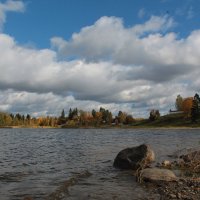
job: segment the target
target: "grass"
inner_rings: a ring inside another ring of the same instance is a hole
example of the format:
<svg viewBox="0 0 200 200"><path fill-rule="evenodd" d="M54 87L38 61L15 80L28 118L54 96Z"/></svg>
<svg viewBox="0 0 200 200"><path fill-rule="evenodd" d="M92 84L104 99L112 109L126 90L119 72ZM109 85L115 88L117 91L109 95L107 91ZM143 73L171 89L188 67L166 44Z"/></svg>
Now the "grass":
<svg viewBox="0 0 200 200"><path fill-rule="evenodd" d="M147 119L137 122L132 126L137 127L146 127L150 128L150 127L154 128L161 127L167 127L165 128L175 127L179 128L183 127L196 128L200 127L200 121L197 121L197 123L192 123L190 118L185 116L184 114L169 114L167 115L161 116L160 118L154 121L149 121L151 120Z"/></svg>

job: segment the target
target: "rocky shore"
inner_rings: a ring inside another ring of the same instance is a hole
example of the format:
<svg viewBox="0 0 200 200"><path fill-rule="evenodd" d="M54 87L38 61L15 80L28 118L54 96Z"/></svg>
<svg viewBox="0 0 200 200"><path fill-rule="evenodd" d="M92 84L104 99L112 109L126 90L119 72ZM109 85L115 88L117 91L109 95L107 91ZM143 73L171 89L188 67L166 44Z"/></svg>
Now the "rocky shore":
<svg viewBox="0 0 200 200"><path fill-rule="evenodd" d="M186 179L181 179L175 182L170 182L157 184L155 189L154 191L160 195L161 199L175 199L194 200L199 200L200 198L200 182L198 181Z"/></svg>
<svg viewBox="0 0 200 200"><path fill-rule="evenodd" d="M179 151L178 154L170 155L171 161L166 160L161 163L157 163L156 167L150 164L153 162L155 163L155 158L154 153L150 146L144 144L137 147L129 148L123 150L119 152L114 161L114 167L121 169L121 170L126 169L132 170L134 175L139 183L148 188L151 194L148 198L143 200L168 200L172 199L195 200L200 200L200 150L189 150Z"/></svg>

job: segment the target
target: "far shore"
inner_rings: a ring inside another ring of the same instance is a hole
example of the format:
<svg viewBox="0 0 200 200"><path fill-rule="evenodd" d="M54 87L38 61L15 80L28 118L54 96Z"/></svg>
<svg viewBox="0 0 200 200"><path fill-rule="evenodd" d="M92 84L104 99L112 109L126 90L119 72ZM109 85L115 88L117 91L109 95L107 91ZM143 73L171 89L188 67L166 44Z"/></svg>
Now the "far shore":
<svg viewBox="0 0 200 200"><path fill-rule="evenodd" d="M198 129L196 130L200 129L200 126L166 126L137 126L123 125L121 126L99 126L95 127L91 126L72 126L66 127L68 126L63 127L59 127L43 126L0 126L0 129L150 129L159 130L164 129L162 130L169 129L167 130L172 129L170 130L177 129L186 129L190 130Z"/></svg>

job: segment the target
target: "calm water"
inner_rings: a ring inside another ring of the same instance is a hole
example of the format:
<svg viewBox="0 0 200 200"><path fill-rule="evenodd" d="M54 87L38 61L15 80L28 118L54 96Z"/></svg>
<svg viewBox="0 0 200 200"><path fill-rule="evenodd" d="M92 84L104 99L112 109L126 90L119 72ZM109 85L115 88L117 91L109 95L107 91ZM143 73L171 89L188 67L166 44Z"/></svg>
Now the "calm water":
<svg viewBox="0 0 200 200"><path fill-rule="evenodd" d="M53 199L68 199L72 200L91 199L141 199L148 196L148 189L143 186L136 183L134 177L128 172L124 172L117 170L112 167L113 161L118 152L124 148L130 147L144 143L150 144L155 152L157 161L165 159L168 154L172 154L175 151L183 148L198 147L200 144L200 130L124 130L120 129L116 130L112 129L105 130L93 129L32 129L0 129L0 200L15 200L22 199L26 196L30 196L34 199L51 199L52 195L58 195ZM85 174L86 170L92 174L91 176L79 177ZM73 176L75 182L69 182ZM67 187L71 184L73 186Z"/></svg>

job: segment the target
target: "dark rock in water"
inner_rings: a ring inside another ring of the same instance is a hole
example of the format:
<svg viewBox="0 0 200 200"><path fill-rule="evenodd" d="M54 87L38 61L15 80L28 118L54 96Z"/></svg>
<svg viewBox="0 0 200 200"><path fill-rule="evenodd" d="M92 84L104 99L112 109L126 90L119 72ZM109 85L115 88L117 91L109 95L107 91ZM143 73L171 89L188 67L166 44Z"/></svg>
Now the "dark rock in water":
<svg viewBox="0 0 200 200"><path fill-rule="evenodd" d="M130 169L137 170L137 169L146 167L147 165L155 160L155 155L153 151L148 145L144 144L140 145L141 146L131 148L127 148L119 152L114 161L114 162L113 166L120 169Z"/></svg>

